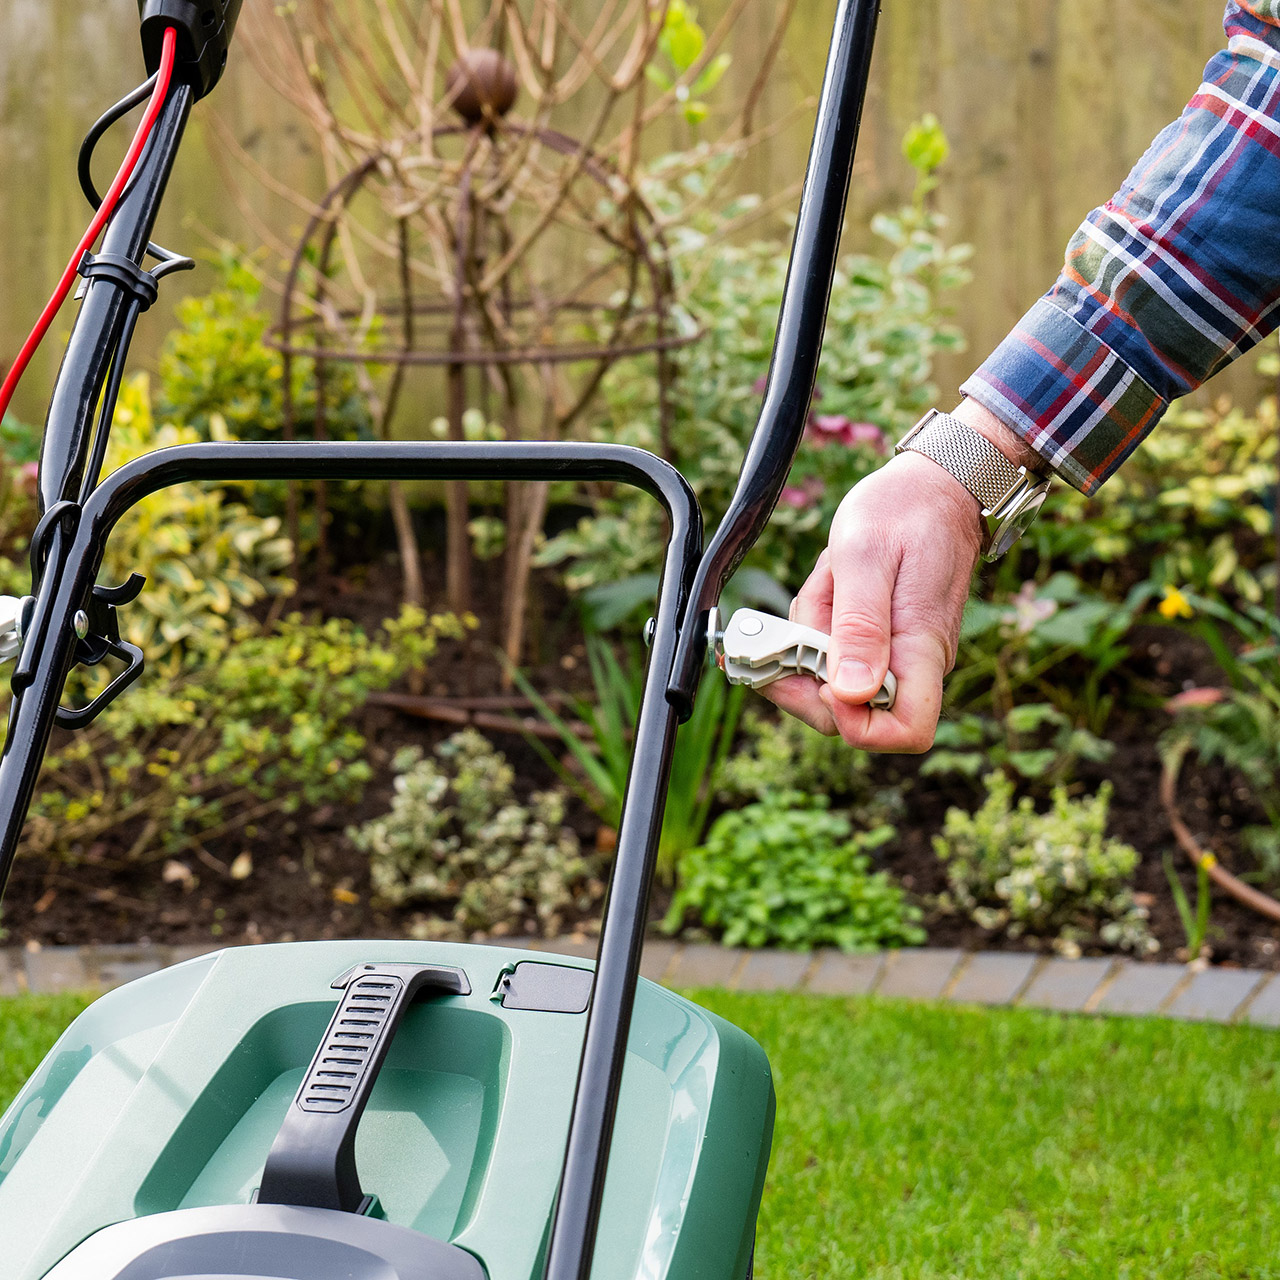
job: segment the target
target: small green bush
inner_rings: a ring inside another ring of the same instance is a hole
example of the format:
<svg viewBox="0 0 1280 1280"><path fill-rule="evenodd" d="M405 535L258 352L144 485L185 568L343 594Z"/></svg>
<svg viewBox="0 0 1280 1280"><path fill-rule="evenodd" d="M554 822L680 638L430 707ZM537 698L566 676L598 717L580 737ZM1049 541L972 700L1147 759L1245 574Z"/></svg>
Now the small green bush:
<svg viewBox="0 0 1280 1280"><path fill-rule="evenodd" d="M184 666L211 661L225 649L233 632L251 621L250 608L268 596L287 593L292 587L283 574L293 551L277 517L257 515L218 486L190 483L164 488L142 499L125 515L109 540L100 580L113 584L123 582L135 570L147 574L147 584L138 600L120 611L122 636L144 649L149 667L173 675ZM195 429L158 422L153 413L149 378L141 374L123 387L112 428L106 469L108 473L158 449L197 442L201 437ZM217 419L211 429L215 438L229 438Z"/></svg>
<svg viewBox="0 0 1280 1280"><path fill-rule="evenodd" d="M1025 935L1048 940L1064 954L1078 954L1082 943L1095 941L1144 954L1159 949L1147 928L1147 912L1136 904L1129 882L1139 859L1133 847L1105 836L1111 789L1105 782L1094 797L1072 800L1063 786L1053 789L1050 812L1038 814L1029 796L1014 803L1014 785L1003 772L991 772L984 780L988 797L973 814L954 807L948 810L941 835L934 838L934 850L945 863L950 891L943 904L962 911L983 928L1015 938Z"/></svg>
<svg viewBox="0 0 1280 1280"><path fill-rule="evenodd" d="M841 739L821 735L793 717L753 711L744 718L742 738L737 750L718 770L717 785L720 797L726 801L763 800L778 792L795 791L849 800L840 807L853 810L862 826L873 827L894 820L903 809L902 787L875 788L871 776L872 758L867 752L851 748Z"/></svg>
<svg viewBox="0 0 1280 1280"><path fill-rule="evenodd" d="M722 816L713 826L706 842L681 862L679 886L663 928L676 933L691 912L709 929L720 931L726 944L760 947L775 943L800 950L830 944L850 952L924 942L919 910L908 903L902 889L884 872L871 872L868 853L894 837L894 829L886 825L855 834L848 817L830 812L826 798L778 792L766 799Z"/></svg>
<svg viewBox="0 0 1280 1280"><path fill-rule="evenodd" d="M206 294L185 298L177 307L178 326L168 335L159 362L157 412L165 419L196 431L201 438L214 439L219 418L236 439L280 440L284 431L284 367L282 355L264 342L272 321L261 305L262 285L239 257L227 256L220 261L221 286ZM351 366L332 362L326 370L326 433L330 439L365 439L372 433L368 409ZM299 439L315 434L316 400L314 360L302 356L292 361L295 426Z"/></svg>
<svg viewBox="0 0 1280 1280"><path fill-rule="evenodd" d="M295 614L265 631L244 628L223 659L177 679L145 682L114 704L91 728L78 734L66 748L48 757L26 834L28 852L74 864L101 841L124 836L130 843L125 859L177 855L207 840L246 832L272 814L292 814L304 806L357 802L371 774L364 737L352 723L370 693L425 665L440 636L462 634L462 623L450 616L432 617L408 608L373 637L345 619L310 624Z"/></svg>
<svg viewBox="0 0 1280 1280"><path fill-rule="evenodd" d="M428 759L413 747L397 753L395 793L389 813L348 832L358 849L369 855L375 898L385 906L417 906L427 911L410 926L419 937L467 938L476 934L508 934L537 925L547 936L560 932L568 912L580 915L595 911L605 892L594 860L583 855L576 834L564 825L566 793L558 789L535 793L526 806L515 800L513 770L505 757L474 729L466 729L450 738Z"/></svg>

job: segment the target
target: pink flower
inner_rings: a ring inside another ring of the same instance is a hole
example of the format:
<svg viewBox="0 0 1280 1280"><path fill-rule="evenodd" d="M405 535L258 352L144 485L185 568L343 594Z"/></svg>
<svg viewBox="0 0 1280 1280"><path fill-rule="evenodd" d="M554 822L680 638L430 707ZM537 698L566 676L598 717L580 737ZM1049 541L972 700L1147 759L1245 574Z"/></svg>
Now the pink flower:
<svg viewBox="0 0 1280 1280"><path fill-rule="evenodd" d="M794 509L803 510L815 504L822 496L824 489L823 482L817 476L806 477L799 485L788 485L781 491L780 502Z"/></svg>
<svg viewBox="0 0 1280 1280"><path fill-rule="evenodd" d="M1047 598L1041 598L1036 595L1036 584L1027 580L1013 599L1014 609L1005 615L1005 621L1013 623L1017 634L1024 635L1029 634L1040 622L1045 621L1056 613L1058 606L1056 602Z"/></svg>
<svg viewBox="0 0 1280 1280"><path fill-rule="evenodd" d="M836 442L846 447L865 446L883 453L885 446L885 437L882 429L872 423L851 421L847 416L838 414L827 415L811 414L808 423L810 440L820 447L829 442Z"/></svg>
<svg viewBox="0 0 1280 1280"><path fill-rule="evenodd" d="M852 423L849 429L849 443L866 445L881 453L885 452L886 439L883 430L874 423Z"/></svg>
<svg viewBox="0 0 1280 1280"><path fill-rule="evenodd" d="M763 395L767 387L767 376L760 376L753 384L752 391L758 395Z"/></svg>
<svg viewBox="0 0 1280 1280"><path fill-rule="evenodd" d="M1164 704L1164 709L1172 714L1187 708L1211 706L1223 701L1225 694L1222 689L1214 687L1192 687L1168 699Z"/></svg>

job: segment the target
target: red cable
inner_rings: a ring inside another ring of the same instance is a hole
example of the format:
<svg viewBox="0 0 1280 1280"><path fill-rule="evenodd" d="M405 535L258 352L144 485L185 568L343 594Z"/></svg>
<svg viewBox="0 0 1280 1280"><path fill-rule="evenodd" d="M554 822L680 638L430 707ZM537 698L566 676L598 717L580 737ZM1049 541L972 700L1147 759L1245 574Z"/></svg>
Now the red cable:
<svg viewBox="0 0 1280 1280"><path fill-rule="evenodd" d="M0 387L0 420L4 417L18 383L74 285L83 256L91 250L110 217L131 178L155 125L168 94L175 64L177 31L169 27L165 33L158 77L145 114L119 172L104 197L101 205L70 261L55 291Z"/></svg>

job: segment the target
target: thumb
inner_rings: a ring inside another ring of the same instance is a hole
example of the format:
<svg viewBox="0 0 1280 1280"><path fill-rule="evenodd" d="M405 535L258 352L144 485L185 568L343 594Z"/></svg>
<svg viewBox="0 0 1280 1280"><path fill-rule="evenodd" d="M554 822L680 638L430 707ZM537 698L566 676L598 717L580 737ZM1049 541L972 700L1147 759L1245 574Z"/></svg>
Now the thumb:
<svg viewBox="0 0 1280 1280"><path fill-rule="evenodd" d="M892 628L892 601L900 560L897 550L872 540L856 539L832 551L831 566L833 576L832 637L828 655L828 679L834 693L841 701L854 704L867 703L880 689L889 670Z"/></svg>

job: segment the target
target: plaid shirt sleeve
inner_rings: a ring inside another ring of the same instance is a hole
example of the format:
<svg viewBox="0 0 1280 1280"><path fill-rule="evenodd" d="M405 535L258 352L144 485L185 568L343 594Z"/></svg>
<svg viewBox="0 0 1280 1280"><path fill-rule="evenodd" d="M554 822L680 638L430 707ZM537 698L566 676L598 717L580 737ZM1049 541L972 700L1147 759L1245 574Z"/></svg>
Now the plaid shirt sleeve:
<svg viewBox="0 0 1280 1280"><path fill-rule="evenodd" d="M1226 10L1227 49L1208 62L1201 86L1180 117L1158 136L1111 201L1090 214L1069 243L1064 269L1056 282L961 389L1017 431L1063 479L1087 494L1095 491L1151 430L1173 399L1187 393L1267 336L1280 322L1280 0L1232 0Z"/></svg>

